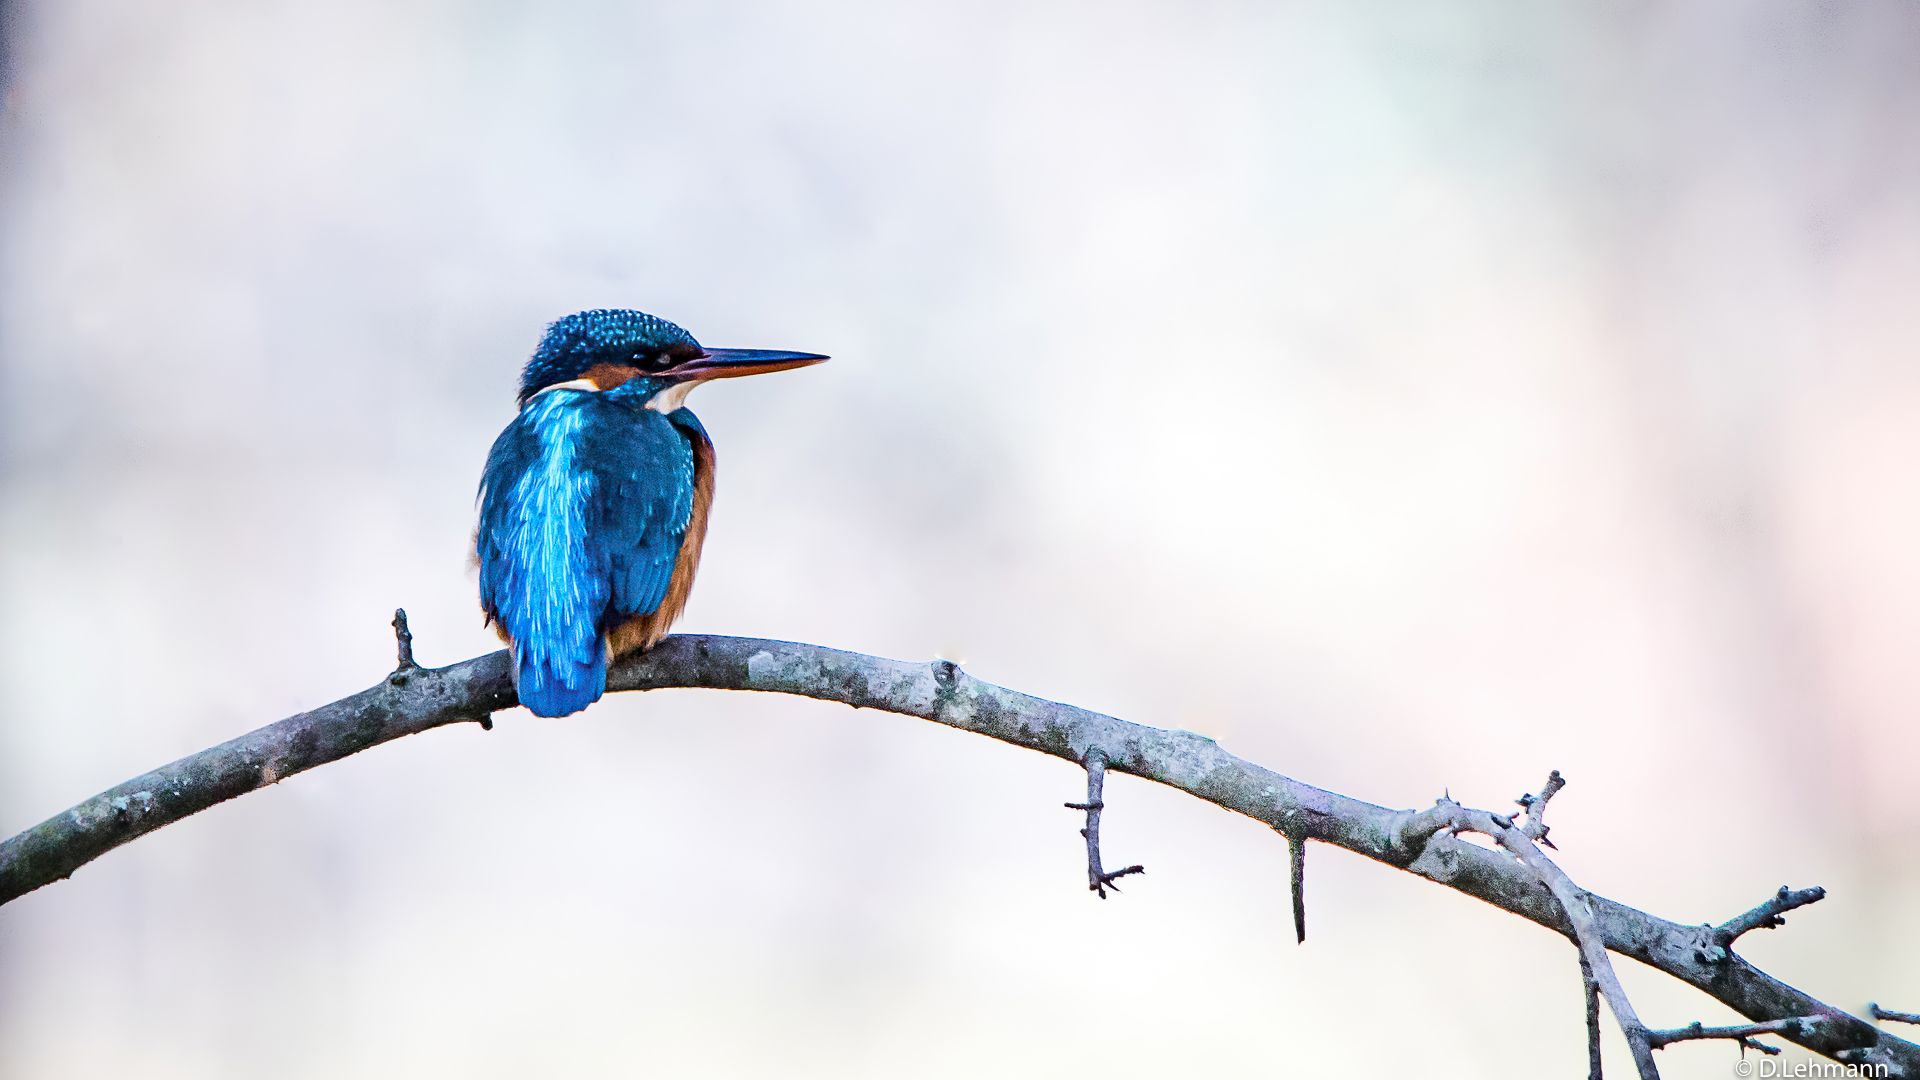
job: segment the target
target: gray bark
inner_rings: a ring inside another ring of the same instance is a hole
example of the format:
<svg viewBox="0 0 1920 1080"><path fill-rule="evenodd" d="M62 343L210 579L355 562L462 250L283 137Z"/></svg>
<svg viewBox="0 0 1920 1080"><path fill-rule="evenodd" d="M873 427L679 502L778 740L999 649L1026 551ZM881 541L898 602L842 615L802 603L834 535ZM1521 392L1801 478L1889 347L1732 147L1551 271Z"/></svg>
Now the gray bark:
<svg viewBox="0 0 1920 1080"><path fill-rule="evenodd" d="M1445 824L1459 808L1449 802L1419 811L1383 807L1305 784L1234 756L1203 735L1140 725L977 680L949 662L908 663L809 645L758 639L690 635L670 637L652 651L615 667L609 689L709 688L790 694L913 716L1058 757L1082 766L1096 750L1108 769L1161 783L1263 823L1287 837L1329 843L1462 892L1575 940L1561 906L1533 869L1513 854L1462 841ZM155 769L78 805L0 844L0 904L57 881L117 846L218 803L396 738L455 723L480 722L515 703L507 652L498 652L439 669L416 668L403 648L401 667L377 686ZM1567 884L1584 903L1607 950L1635 959L1698 988L1758 1024L1801 1017L1813 1022L1781 1025L1778 1035L1850 1064L1887 1067L1880 1075L1920 1078L1920 1048L1772 977L1733 953L1722 928L1671 922Z"/></svg>

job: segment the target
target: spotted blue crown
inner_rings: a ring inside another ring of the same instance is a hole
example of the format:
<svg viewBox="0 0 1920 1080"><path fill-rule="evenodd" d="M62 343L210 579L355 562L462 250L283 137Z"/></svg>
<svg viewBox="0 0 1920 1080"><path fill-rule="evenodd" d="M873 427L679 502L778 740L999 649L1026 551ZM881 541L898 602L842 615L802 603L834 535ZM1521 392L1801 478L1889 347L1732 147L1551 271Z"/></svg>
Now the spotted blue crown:
<svg viewBox="0 0 1920 1080"><path fill-rule="evenodd" d="M518 397L521 405L543 388L576 379L598 363L637 367L645 371L659 371L679 360L700 354L701 346L691 334L674 323L640 311L616 309L595 309L569 315L551 323L524 370Z"/></svg>

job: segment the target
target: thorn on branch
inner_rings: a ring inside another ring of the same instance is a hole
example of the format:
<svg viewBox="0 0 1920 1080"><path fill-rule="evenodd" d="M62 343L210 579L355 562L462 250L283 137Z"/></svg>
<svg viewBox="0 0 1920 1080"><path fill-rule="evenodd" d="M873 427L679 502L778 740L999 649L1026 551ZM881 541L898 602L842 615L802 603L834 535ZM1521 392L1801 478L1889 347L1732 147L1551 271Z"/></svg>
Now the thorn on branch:
<svg viewBox="0 0 1920 1080"><path fill-rule="evenodd" d="M1133 874L1144 874L1144 866L1135 864L1116 871L1105 871L1102 864L1099 835L1100 814L1104 807L1103 794L1106 758L1103 752L1096 748L1088 750L1084 763L1087 775L1087 799L1081 803L1064 803L1066 808L1085 812L1087 824L1079 831L1086 841L1089 888L1104 900L1109 889L1116 893L1120 891L1116 883L1119 878Z"/></svg>
<svg viewBox="0 0 1920 1080"><path fill-rule="evenodd" d="M1697 1021L1683 1028L1647 1032L1646 1037L1649 1044L1655 1050L1677 1042L1719 1039L1734 1041L1744 1050L1751 1049L1769 1056L1780 1055L1780 1049L1757 1041L1752 1037L1759 1035L1779 1034L1791 1039L1802 1039L1809 1036L1820 1022L1819 1017L1791 1017L1766 1022L1710 1028Z"/></svg>
<svg viewBox="0 0 1920 1080"><path fill-rule="evenodd" d="M1791 890L1783 884L1776 894L1754 908L1713 928L1712 937L1723 950L1729 948L1736 939L1752 930L1777 928L1784 925L1783 914L1788 911L1815 903L1826 896L1824 888L1816 887L1800 890Z"/></svg>
<svg viewBox="0 0 1920 1080"><path fill-rule="evenodd" d="M1286 838L1288 843L1290 868L1289 883L1293 918L1297 944L1303 944L1305 939L1305 921L1304 882L1307 841L1304 834L1297 836L1288 834Z"/></svg>
<svg viewBox="0 0 1920 1080"><path fill-rule="evenodd" d="M1876 1003L1869 1003L1869 1013L1877 1020L1920 1025L1920 1013L1902 1012L1884 1009Z"/></svg>
<svg viewBox="0 0 1920 1080"><path fill-rule="evenodd" d="M1305 939L1304 879L1307 837L1304 829L1292 829L1279 825L1273 825L1274 830L1282 835L1289 847L1289 884L1293 919L1297 943L1303 944Z"/></svg>

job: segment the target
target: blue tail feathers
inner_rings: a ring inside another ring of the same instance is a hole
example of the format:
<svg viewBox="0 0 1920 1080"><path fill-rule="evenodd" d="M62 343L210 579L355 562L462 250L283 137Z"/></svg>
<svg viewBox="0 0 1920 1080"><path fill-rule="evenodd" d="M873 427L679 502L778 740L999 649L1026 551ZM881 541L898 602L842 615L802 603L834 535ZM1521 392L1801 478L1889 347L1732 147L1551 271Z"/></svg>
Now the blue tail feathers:
<svg viewBox="0 0 1920 1080"><path fill-rule="evenodd" d="M515 682L521 704L537 716L560 717L579 712L602 697L606 687L607 655L604 641L596 641L590 659L584 663L556 656L539 657L531 650L515 647Z"/></svg>

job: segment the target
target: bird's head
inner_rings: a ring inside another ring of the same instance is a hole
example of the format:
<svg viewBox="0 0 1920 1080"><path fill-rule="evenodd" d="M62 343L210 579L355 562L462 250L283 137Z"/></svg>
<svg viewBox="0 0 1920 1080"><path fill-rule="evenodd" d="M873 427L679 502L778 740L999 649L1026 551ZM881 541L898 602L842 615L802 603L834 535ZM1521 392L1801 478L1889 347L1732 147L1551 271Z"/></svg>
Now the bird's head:
<svg viewBox="0 0 1920 1080"><path fill-rule="evenodd" d="M666 320L635 310L595 309L567 316L551 324L524 370L518 398L523 406L538 393L557 388L603 391L633 384L652 406L666 412L678 407L692 387L706 380L777 371L821 362L829 358L818 354L769 350L704 348L689 332Z"/></svg>

